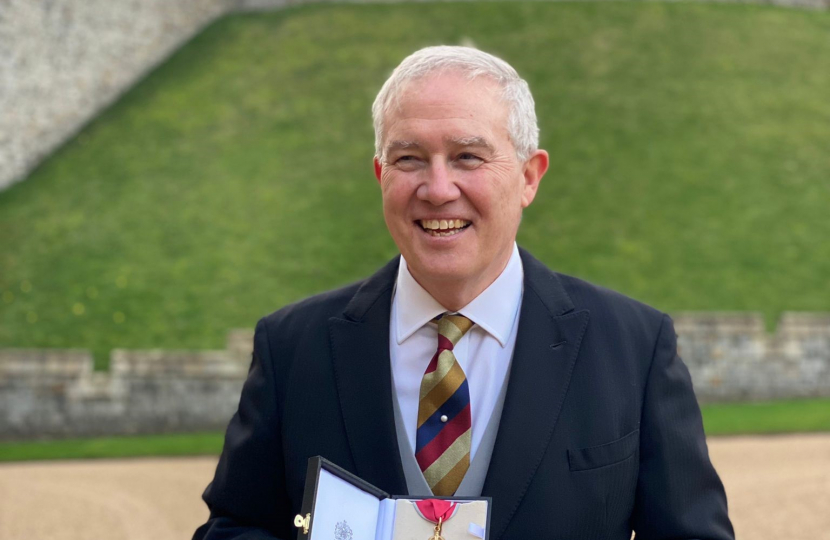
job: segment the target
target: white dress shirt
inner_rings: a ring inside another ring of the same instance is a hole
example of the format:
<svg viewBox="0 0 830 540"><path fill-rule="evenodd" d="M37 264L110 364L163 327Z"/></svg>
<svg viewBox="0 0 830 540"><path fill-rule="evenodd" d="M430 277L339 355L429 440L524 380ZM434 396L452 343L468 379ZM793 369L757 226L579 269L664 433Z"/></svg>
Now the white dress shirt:
<svg viewBox="0 0 830 540"><path fill-rule="evenodd" d="M472 435L470 460L474 458L508 372L514 349L518 326L518 317L523 291L523 267L516 243L506 267L496 280L476 298L458 312L476 323L460 340L453 351L468 380L471 406ZM424 373L437 348L437 326L428 322L446 311L412 276L402 255L392 302L390 322L390 353L392 372L398 402L411 448L415 449L420 388Z"/></svg>

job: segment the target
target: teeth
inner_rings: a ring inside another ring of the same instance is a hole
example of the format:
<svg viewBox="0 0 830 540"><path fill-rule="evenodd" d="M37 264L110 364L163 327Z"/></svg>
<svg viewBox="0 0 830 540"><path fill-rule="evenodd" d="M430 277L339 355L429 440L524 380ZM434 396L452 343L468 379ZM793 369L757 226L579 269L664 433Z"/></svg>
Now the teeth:
<svg viewBox="0 0 830 540"><path fill-rule="evenodd" d="M463 231L460 229L452 229L447 231L429 230L428 233L432 236L438 236L442 237L456 235L454 234L458 234Z"/></svg>
<svg viewBox="0 0 830 540"><path fill-rule="evenodd" d="M423 228L429 230L439 230L444 231L457 229L461 229L470 223L468 220L455 219L448 220L421 220L420 223Z"/></svg>

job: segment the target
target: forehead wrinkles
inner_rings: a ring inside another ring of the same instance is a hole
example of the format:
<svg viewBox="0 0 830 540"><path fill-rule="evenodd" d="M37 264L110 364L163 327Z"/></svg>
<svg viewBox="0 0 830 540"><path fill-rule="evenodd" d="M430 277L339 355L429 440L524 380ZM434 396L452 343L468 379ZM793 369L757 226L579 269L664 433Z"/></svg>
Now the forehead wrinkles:
<svg viewBox="0 0 830 540"><path fill-rule="evenodd" d="M491 147L497 146L502 134L507 142L511 142L509 134L509 109L503 98L502 88L497 82L486 77L468 78L462 73L442 73L408 81L395 96L392 107L387 110L383 123L381 153L381 158L391 149L415 148L419 144L424 147L427 138L437 136L453 139L451 143L471 145L481 143L484 138L488 144L481 145Z"/></svg>

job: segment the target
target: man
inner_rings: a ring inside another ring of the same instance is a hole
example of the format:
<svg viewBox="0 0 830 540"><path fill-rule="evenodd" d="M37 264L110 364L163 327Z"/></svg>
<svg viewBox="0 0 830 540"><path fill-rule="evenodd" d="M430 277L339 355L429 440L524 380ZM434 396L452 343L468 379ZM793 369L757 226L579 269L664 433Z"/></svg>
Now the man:
<svg viewBox="0 0 830 540"><path fill-rule="evenodd" d="M551 271L514 244L523 209L531 204L548 165L548 154L539 148L533 101L526 84L507 63L474 48L431 46L406 58L381 89L373 107L376 138L375 174L380 184L386 223L402 254L364 282L308 299L263 318L257 325L252 366L212 484L203 494L212 514L194 538L293 538L292 517L300 511L307 459L319 454L392 494L492 496L491 540L546 538L629 540L633 529L639 539L733 539L723 488L709 460L699 412L688 373L677 355L675 332L667 315L615 293Z"/></svg>

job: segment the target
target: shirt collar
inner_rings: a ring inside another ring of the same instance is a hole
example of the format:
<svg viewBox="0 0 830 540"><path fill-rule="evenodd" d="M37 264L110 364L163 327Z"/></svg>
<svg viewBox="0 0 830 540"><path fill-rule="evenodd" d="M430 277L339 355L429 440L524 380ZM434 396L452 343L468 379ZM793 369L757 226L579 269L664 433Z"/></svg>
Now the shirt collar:
<svg viewBox="0 0 830 540"><path fill-rule="evenodd" d="M506 345L516 320L523 290L523 268L517 245L514 243L513 252L504 270L493 283L459 312L473 321L496 339L502 347ZM413 277L409 271L405 260L402 255L395 288L396 318L394 322L396 330L396 340L399 345L432 319L446 311Z"/></svg>

